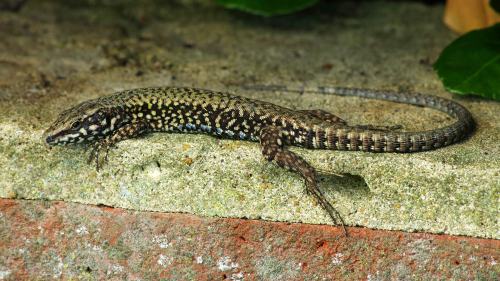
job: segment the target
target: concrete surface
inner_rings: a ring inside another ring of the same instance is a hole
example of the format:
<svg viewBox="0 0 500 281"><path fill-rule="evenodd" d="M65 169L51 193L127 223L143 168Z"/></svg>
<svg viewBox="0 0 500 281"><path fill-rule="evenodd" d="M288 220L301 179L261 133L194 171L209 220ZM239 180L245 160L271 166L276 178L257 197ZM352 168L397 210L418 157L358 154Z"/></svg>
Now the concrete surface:
<svg viewBox="0 0 500 281"><path fill-rule="evenodd" d="M30 1L18 12L0 11L0 167L0 197L16 199L36 199L99 204L136 210L191 213L211 217L229 217L323 224L331 223L323 210L305 193L302 180L297 176L263 161L256 143L223 140L201 135L157 134L120 143L110 152L110 163L99 173L86 163L87 156L82 147L45 148L41 139L42 133L61 111L79 102L125 89L149 86L190 86L228 91L294 108L306 109L321 108L339 115L350 123L401 124L408 130L433 128L452 121L445 115L431 110L383 102L321 95L242 91L241 84L333 85L420 91L455 99L470 109L478 123L478 130L465 142L432 152L405 155L352 152L294 150L323 172L321 186L349 225L382 229L454 234L499 239L500 149L500 104L491 101L455 97L445 91L431 68L440 51L456 36L441 24L442 7L400 2L327 2L299 14L271 19L263 19L220 8L211 1L176 1L154 6L152 1L118 1L103 5L65 4L61 1Z"/></svg>
<svg viewBox="0 0 500 281"><path fill-rule="evenodd" d="M9 280L230 280L452 280L498 280L500 272L500 241L473 238L374 230L359 228L349 228L350 237L345 238L337 227L326 226L267 222L252 220L205 218L184 214L170 214L130 211L117 208L87 206L73 203L31 201L0 199L0 279Z"/></svg>

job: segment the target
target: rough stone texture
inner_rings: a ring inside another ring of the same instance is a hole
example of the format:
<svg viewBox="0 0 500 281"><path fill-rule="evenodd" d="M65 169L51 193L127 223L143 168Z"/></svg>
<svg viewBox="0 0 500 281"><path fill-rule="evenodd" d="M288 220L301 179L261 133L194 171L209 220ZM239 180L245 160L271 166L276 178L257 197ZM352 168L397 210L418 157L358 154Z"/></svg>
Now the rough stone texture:
<svg viewBox="0 0 500 281"><path fill-rule="evenodd" d="M294 108L308 109L321 108L337 114L352 123L401 124L408 130L429 129L451 122L445 115L431 110L383 102L321 95L242 91L240 85L247 84L336 85L420 91L457 99L472 111L478 123L478 131L465 142L432 152L406 155L351 152L295 150L323 172L321 186L349 225L358 225L381 229L393 229L499 238L500 150L500 104L491 101L453 97L444 91L431 66L442 49L456 37L441 24L442 7L414 3L359 1L323 3L299 14L269 19L263 19L220 8L211 1L175 1L156 5L149 1L110 1L101 6L43 1L30 1L17 13L0 10L0 198L59 200L105 205L140 210L193 213L205 216L259 218L266 220L331 224L324 211L305 194L302 180L297 176L265 162L256 143L223 140L201 135L157 134L120 143L110 152L111 161L99 174L87 162L83 147L46 148L40 138L42 133L61 111L79 102L128 88L167 85L193 86L228 91Z"/></svg>
<svg viewBox="0 0 500 281"><path fill-rule="evenodd" d="M346 238L337 227L300 224L276 223L252 220L203 218L185 214L169 214L129 211L116 208L88 206L72 203L31 201L0 199L0 280L50 280L54 279L77 280L295 280L498 280L500 273L500 240L494 240L426 234L412 234L394 231L371 230L362 228L349 228L350 237Z"/></svg>

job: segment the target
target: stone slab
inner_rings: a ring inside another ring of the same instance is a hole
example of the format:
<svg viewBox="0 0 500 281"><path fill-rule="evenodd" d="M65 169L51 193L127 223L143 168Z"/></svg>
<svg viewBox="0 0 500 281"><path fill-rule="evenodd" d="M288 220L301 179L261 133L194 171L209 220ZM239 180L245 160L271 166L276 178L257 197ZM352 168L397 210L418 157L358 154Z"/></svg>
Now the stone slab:
<svg viewBox="0 0 500 281"><path fill-rule="evenodd" d="M17 13L0 10L0 188L0 198L60 200L141 210L189 213L215 217L234 217L320 224L332 224L326 214L304 191L303 181L297 176L265 162L256 143L222 140L200 135L155 134L143 138L121 142L111 151L109 164L99 173L85 162L87 157L82 147L60 147L49 149L43 145L42 133L61 111L79 102L125 89L152 86L191 86L227 91L293 108L308 109L319 108L333 112L351 123L390 125L401 124L408 130L431 129L453 121L446 116L432 110L362 99L309 94L243 91L240 86L250 84L333 85L421 91L457 100L471 110L478 124L478 129L471 138L459 144L435 151L405 155L352 152L294 150L322 172L320 185L348 225L378 228L499 238L500 150L500 105L496 102L471 98L459 98L444 91L431 66L441 50L456 37L441 24L442 5L427 6L418 3L338 1L325 3L295 15L267 19L226 10L209 1L192 1L158 4L153 1L118 1L100 5L93 1L74 4L63 1L30 1Z"/></svg>

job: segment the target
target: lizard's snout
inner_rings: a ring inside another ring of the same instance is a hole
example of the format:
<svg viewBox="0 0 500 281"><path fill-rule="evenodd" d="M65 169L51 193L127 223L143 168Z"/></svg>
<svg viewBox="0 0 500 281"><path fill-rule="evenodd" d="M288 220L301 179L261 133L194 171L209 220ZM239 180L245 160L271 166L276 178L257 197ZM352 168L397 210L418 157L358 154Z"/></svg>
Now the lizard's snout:
<svg viewBox="0 0 500 281"><path fill-rule="evenodd" d="M49 144L53 143L55 140L55 138L51 135L50 135L46 137L45 140L46 143Z"/></svg>

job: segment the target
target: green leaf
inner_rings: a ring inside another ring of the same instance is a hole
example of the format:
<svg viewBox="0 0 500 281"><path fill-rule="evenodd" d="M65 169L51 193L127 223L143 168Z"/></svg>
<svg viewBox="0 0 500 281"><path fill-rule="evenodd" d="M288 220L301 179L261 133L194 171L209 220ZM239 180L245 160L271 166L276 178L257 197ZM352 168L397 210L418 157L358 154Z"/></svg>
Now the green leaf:
<svg viewBox="0 0 500 281"><path fill-rule="evenodd" d="M491 27L470 32L458 38L443 50L433 67L442 81L446 89L454 93L466 95L471 94L490 98L500 100L500 23Z"/></svg>
<svg viewBox="0 0 500 281"><path fill-rule="evenodd" d="M498 13L500 13L500 0L490 0L490 5L494 11L495 10Z"/></svg>
<svg viewBox="0 0 500 281"><path fill-rule="evenodd" d="M294 12L304 9L314 4L319 0L216 0L216 2L223 6L227 8L233 9L237 9L243 11L253 14L264 16L268 16L288 14Z"/></svg>

